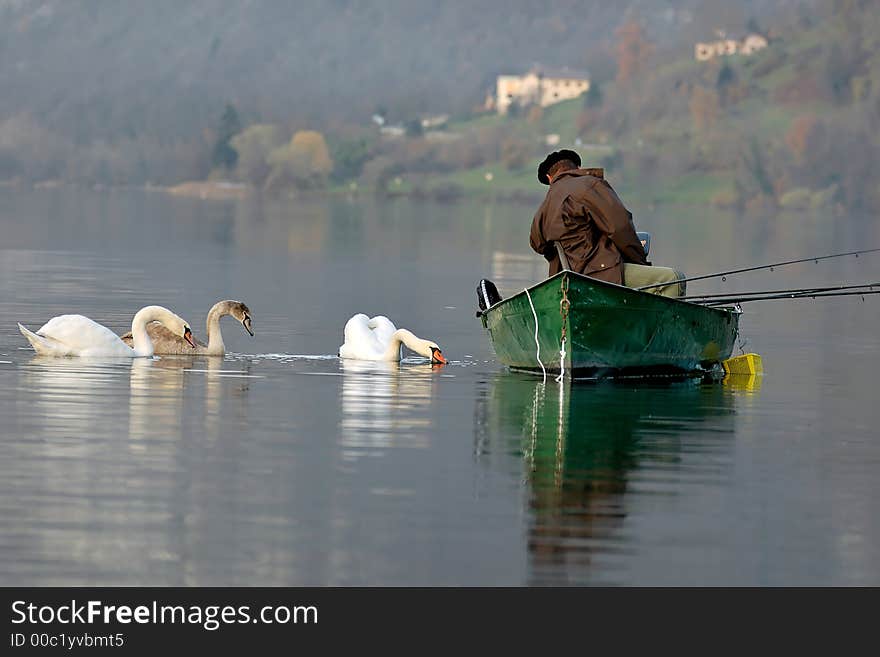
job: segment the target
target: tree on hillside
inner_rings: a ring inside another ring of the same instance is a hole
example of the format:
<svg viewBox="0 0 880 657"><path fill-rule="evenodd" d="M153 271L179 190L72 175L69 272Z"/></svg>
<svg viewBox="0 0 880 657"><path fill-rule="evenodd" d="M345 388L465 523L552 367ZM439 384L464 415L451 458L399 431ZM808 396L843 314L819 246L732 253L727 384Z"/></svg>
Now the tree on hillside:
<svg viewBox="0 0 880 657"><path fill-rule="evenodd" d="M236 166L238 158L237 152L231 145L231 139L241 132L242 127L238 113L232 104L227 104L221 117L217 132L217 136L212 155L212 165L217 168L231 170Z"/></svg>
<svg viewBox="0 0 880 657"><path fill-rule="evenodd" d="M267 160L272 169L264 186L268 191L286 183L290 183L300 188L305 188L323 185L333 169L333 163L324 136L318 131L297 131L289 143L272 151Z"/></svg>
<svg viewBox="0 0 880 657"><path fill-rule="evenodd" d="M423 136L424 130L420 120L416 118L405 121L404 126L407 137L417 138Z"/></svg>
<svg viewBox="0 0 880 657"><path fill-rule="evenodd" d="M771 176L768 170L768 158L766 146L759 143L756 137L752 137L748 144L742 147L735 183L742 200L746 202L759 198L763 198L769 201L775 200L775 192Z"/></svg>
<svg viewBox="0 0 880 657"><path fill-rule="evenodd" d="M824 132L824 126L814 114L807 114L799 117L794 120L785 136L785 142L797 165L801 166L811 159L811 155L815 156L819 148Z"/></svg>
<svg viewBox="0 0 880 657"><path fill-rule="evenodd" d="M765 35L765 31L761 27L756 17L752 15L747 21L745 26L746 30L749 34L754 34Z"/></svg>
<svg viewBox="0 0 880 657"><path fill-rule="evenodd" d="M339 139L332 143L333 177L338 180L346 180L356 178L360 175L364 165L370 158L372 154L371 146L366 138L360 137Z"/></svg>
<svg viewBox="0 0 880 657"><path fill-rule="evenodd" d="M256 124L249 127L231 139L231 145L237 155L237 170L239 178L257 186L261 186L269 175L271 170L268 160L269 156L278 146L281 141L280 132L276 126L265 124Z"/></svg>
<svg viewBox="0 0 880 657"><path fill-rule="evenodd" d="M63 172L65 160L76 150L72 145L52 133L27 114L21 114L0 120L0 179L22 176L29 180L40 180L57 177Z"/></svg>
<svg viewBox="0 0 880 657"><path fill-rule="evenodd" d="M577 114L575 121L575 127L579 136L584 136L595 126L599 113L597 112L586 109Z"/></svg>
<svg viewBox="0 0 880 657"><path fill-rule="evenodd" d="M694 125L698 132L703 132L711 128L717 120L720 112L719 94L713 89L706 88L701 86L696 86L693 90L689 104L689 107Z"/></svg>
<svg viewBox="0 0 880 657"><path fill-rule="evenodd" d="M841 21L847 33L848 38L858 43L861 39L862 34L862 30L868 10L873 9L872 5L875 5L875 0L830 0L825 3L832 16L833 16Z"/></svg>
<svg viewBox="0 0 880 657"><path fill-rule="evenodd" d="M719 70L716 82L716 88L720 91L728 85L736 81L736 74L730 65L726 62L724 62Z"/></svg>
<svg viewBox="0 0 880 657"><path fill-rule="evenodd" d="M728 92L731 86L736 82L737 78L736 74L731 66L725 61L719 70L716 80L716 88L721 106L726 106L728 99Z"/></svg>
<svg viewBox="0 0 880 657"><path fill-rule="evenodd" d="M529 142L519 137L511 135L505 139L501 144L501 160L508 170L513 170L522 169L528 163L533 151Z"/></svg>
<svg viewBox="0 0 880 657"><path fill-rule="evenodd" d="M618 82L627 82L643 71L654 48L645 34L639 22L631 18L615 31L616 42L617 78Z"/></svg>
<svg viewBox="0 0 880 657"><path fill-rule="evenodd" d="M828 92L833 100L840 103L846 103L851 101L851 84L853 79L863 68L864 57L855 41L841 44L834 43L826 52L822 67L823 76Z"/></svg>
<svg viewBox="0 0 880 657"><path fill-rule="evenodd" d="M585 94L583 104L585 108L595 108L601 106L603 98L601 88L598 81L591 81L587 94Z"/></svg>

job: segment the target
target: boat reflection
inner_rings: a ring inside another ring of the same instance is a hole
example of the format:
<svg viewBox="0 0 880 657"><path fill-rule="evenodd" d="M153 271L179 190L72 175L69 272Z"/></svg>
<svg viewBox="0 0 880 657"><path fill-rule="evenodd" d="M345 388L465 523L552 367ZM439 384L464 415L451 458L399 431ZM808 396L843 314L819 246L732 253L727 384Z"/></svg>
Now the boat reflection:
<svg viewBox="0 0 880 657"><path fill-rule="evenodd" d="M429 443L428 435L432 420L424 411L424 407L430 404L435 384L435 372L431 364L404 364L393 362L376 362L341 359L340 364L343 373L342 392L342 411L340 425L340 437L343 460L353 460L363 456L380 455L383 449L404 447L413 448L426 448Z"/></svg>
<svg viewBox="0 0 880 657"><path fill-rule="evenodd" d="M689 380L636 386L624 383L578 384L544 384L530 377L503 373L495 377L485 395L478 402L475 434L477 458L496 466L505 456L518 456L519 466L508 463L507 468L525 468L528 513L527 526L530 584L612 583L614 556L631 548L626 543L630 501L637 495L670 495L683 480L696 478L704 483L716 481L724 474L720 464L730 457L737 399L743 393L720 384Z"/></svg>

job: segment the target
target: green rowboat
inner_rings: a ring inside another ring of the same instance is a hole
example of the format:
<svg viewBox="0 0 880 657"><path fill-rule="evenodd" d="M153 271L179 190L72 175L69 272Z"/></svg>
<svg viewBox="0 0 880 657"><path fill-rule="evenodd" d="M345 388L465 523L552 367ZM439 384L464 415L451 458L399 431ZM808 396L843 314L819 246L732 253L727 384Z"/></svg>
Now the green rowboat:
<svg viewBox="0 0 880 657"><path fill-rule="evenodd" d="M510 368L557 372L564 369L566 375L591 377L689 373L711 371L730 356L735 345L741 311L738 307L710 307L657 295L598 280L565 269L550 278L494 305L479 313L483 326L487 329L498 359Z"/></svg>

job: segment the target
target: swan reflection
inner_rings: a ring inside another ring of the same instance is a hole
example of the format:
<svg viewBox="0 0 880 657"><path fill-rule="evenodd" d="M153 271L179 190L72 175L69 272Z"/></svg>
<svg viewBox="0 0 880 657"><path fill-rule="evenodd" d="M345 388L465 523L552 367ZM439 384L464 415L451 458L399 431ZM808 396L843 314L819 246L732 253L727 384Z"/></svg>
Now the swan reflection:
<svg viewBox="0 0 880 657"><path fill-rule="evenodd" d="M57 358L49 356L35 356L22 367L20 393L34 411L32 421L40 423L43 435L50 436L57 435L79 437L90 436L117 414L114 399L118 397L121 383L128 374L131 359L101 360Z"/></svg>
<svg viewBox="0 0 880 657"><path fill-rule="evenodd" d="M125 359L60 358L36 356L22 367L21 393L33 409L32 419L40 425L41 434L46 436L61 435L82 438L108 433L118 435L120 402L128 406L128 444L130 449L139 450L153 440L179 440L183 434L183 417L202 417L202 427L188 427L202 432L209 437L220 432L221 409L235 400L241 400L248 389L249 363L242 370L224 371L224 361L218 358L172 357ZM237 414L246 413L246 407L239 403L232 407Z"/></svg>
<svg viewBox="0 0 880 657"><path fill-rule="evenodd" d="M425 414L424 407L431 403L436 378L434 369L430 363L418 364L340 359L343 374L342 391L341 445L344 459L351 460L367 455L380 455L382 449L399 447L424 448L429 444L428 434L432 420Z"/></svg>
<svg viewBox="0 0 880 657"><path fill-rule="evenodd" d="M96 584L152 581L153 576L168 581L189 581L191 524L204 522L211 500L194 489L227 468L220 480L228 483L229 448L238 445L241 427L247 424L249 379L236 362L231 367L219 358L164 357L160 359L126 359L119 362L37 357L21 365L16 395L23 410L16 419L22 490L43 491L39 496L11 506L10 522L24 519L34 532L16 537L15 549L42 564L41 571L29 572L27 564L17 566L24 577L46 582L50 572L74 565L76 572L98 574L87 580L75 578L67 581ZM201 470L192 466L208 452L215 461ZM199 480L198 472L210 473Z"/></svg>
<svg viewBox="0 0 880 657"><path fill-rule="evenodd" d="M178 439L181 435L181 420L184 410L185 369L193 366L194 358L136 359L132 362L130 380L128 440L132 449L145 450L149 444L160 440L165 441Z"/></svg>
<svg viewBox="0 0 880 657"><path fill-rule="evenodd" d="M167 356L156 359L139 359L132 363L129 404L129 438L133 445L141 441L154 440L156 436L175 439L183 438L184 430L198 431L210 442L217 437L231 410L243 425L242 415L246 415L246 405L239 403L249 388L250 363L238 364L242 369L224 370L225 360L214 357ZM202 427L193 427L183 421L202 417Z"/></svg>

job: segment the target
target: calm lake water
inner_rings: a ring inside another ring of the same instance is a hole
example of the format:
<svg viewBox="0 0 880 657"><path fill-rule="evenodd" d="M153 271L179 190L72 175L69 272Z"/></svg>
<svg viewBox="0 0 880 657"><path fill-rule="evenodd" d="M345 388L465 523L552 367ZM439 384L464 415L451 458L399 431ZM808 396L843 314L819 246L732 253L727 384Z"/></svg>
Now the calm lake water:
<svg viewBox="0 0 880 657"><path fill-rule="evenodd" d="M880 307L877 297L758 303L746 306L742 324L745 349L763 354L766 376L751 383L547 383L500 367L474 313L476 282L487 275L507 294L543 277L546 265L527 248L532 206L472 201L450 204L362 199L218 202L172 199L158 193L0 190L0 585L688 585L880 585L880 396L877 389ZM788 215L766 218L633 206L638 226L654 233L652 260L694 273L880 245L877 218ZM119 363L37 358L15 326L19 321L35 330L54 315L76 311L124 333L138 307L156 303L175 309L203 338L205 314L215 300L240 298L252 308L256 337L250 338L233 319L223 320L226 358L166 358ZM440 344L451 363L436 370L416 356L394 366L340 362L335 356L346 320L356 312L382 315ZM867 255L692 285L691 291L774 289L823 282L880 281L880 258Z"/></svg>

